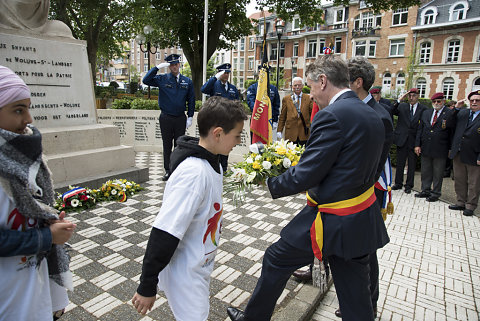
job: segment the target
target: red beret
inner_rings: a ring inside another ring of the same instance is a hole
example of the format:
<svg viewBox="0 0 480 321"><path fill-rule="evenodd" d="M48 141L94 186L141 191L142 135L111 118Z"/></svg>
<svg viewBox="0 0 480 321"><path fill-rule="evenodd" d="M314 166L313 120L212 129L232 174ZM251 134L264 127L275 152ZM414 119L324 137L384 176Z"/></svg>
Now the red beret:
<svg viewBox="0 0 480 321"><path fill-rule="evenodd" d="M476 95L480 95L480 90L475 90L477 91L473 91L468 94L468 98L469 100L471 96Z"/></svg>
<svg viewBox="0 0 480 321"><path fill-rule="evenodd" d="M373 88L368 91L372 94L376 94L380 93L380 89L378 88Z"/></svg>
<svg viewBox="0 0 480 321"><path fill-rule="evenodd" d="M408 92L408 93L412 93L419 94L419 92L418 88L411 88Z"/></svg>
<svg viewBox="0 0 480 321"><path fill-rule="evenodd" d="M436 93L431 96L431 100L443 99L445 98L443 92L438 92Z"/></svg>

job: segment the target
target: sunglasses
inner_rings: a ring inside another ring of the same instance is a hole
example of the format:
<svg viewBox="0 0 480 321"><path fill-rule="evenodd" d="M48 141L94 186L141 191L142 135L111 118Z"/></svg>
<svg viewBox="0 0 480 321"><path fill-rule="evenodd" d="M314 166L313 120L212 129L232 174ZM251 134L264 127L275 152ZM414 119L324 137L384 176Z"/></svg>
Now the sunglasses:
<svg viewBox="0 0 480 321"><path fill-rule="evenodd" d="M444 101L440 100L434 100L431 102L436 103L441 103Z"/></svg>

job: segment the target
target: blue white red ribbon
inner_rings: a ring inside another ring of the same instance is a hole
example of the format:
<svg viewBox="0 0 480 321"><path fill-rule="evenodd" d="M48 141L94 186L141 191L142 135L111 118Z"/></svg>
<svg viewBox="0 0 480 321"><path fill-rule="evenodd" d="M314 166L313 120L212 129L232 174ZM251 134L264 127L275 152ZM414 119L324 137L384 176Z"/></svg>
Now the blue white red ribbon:
<svg viewBox="0 0 480 321"><path fill-rule="evenodd" d="M81 187L77 187L62 194L62 198L64 202L69 198L73 196L77 195L81 193L86 192L86 189Z"/></svg>

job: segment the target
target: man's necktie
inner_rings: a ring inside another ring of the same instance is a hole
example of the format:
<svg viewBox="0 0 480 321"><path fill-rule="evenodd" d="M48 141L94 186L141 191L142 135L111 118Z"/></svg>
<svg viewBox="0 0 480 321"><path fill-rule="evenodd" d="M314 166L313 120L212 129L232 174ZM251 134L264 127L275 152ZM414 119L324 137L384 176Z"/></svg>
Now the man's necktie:
<svg viewBox="0 0 480 321"><path fill-rule="evenodd" d="M436 110L433 118L432 125L432 126L436 123L438 115L438 110Z"/></svg>
<svg viewBox="0 0 480 321"><path fill-rule="evenodd" d="M411 119L413 119L414 111L414 105L411 105L410 109L410 113Z"/></svg>
<svg viewBox="0 0 480 321"><path fill-rule="evenodd" d="M470 112L470 115L468 120L468 124L467 125L471 124L473 120L474 112Z"/></svg>
<svg viewBox="0 0 480 321"><path fill-rule="evenodd" d="M300 109L299 100L299 96L297 95L295 95L295 100L294 104L296 108L298 116L300 115Z"/></svg>

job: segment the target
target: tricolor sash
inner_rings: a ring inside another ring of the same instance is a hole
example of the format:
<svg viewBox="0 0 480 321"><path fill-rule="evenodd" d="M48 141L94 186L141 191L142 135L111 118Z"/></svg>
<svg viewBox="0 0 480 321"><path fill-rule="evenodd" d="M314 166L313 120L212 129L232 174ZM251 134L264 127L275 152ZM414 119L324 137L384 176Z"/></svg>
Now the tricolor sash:
<svg viewBox="0 0 480 321"><path fill-rule="evenodd" d="M321 261L322 260L323 238L323 224L321 212L341 216L346 216L360 212L368 208L377 200L374 191L374 185L367 190L367 191L356 197L336 202L331 203L319 204L309 196L307 191L307 205L318 208L317 216L310 229L310 233L313 251L315 256Z"/></svg>
<svg viewBox="0 0 480 321"><path fill-rule="evenodd" d="M392 199L391 189L392 179L392 173L390 157L389 155L384 166L384 169L381 174L378 181L375 184L375 188L385 192L383 197L381 209L383 219L386 220L386 214L393 214L394 210ZM388 203L387 200L387 195L388 197Z"/></svg>
<svg viewBox="0 0 480 321"><path fill-rule="evenodd" d="M85 188L77 187L62 194L62 199L64 202L69 198L78 194L85 192L86 190Z"/></svg>

